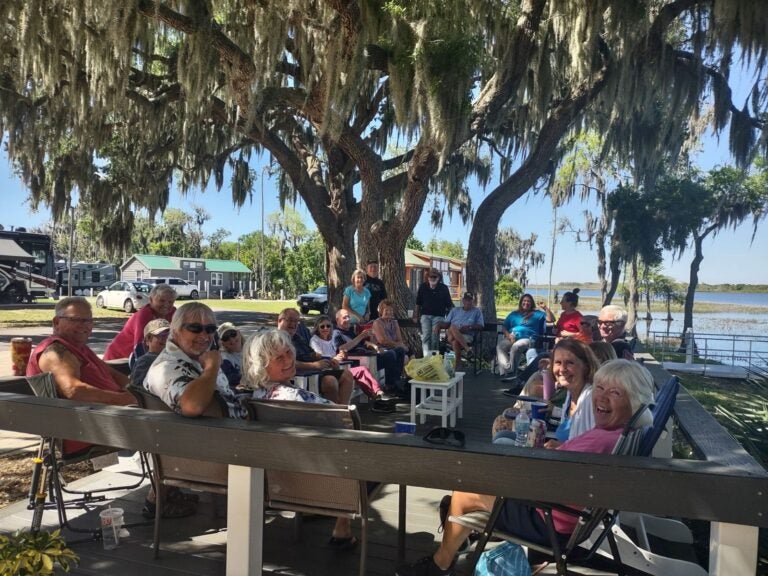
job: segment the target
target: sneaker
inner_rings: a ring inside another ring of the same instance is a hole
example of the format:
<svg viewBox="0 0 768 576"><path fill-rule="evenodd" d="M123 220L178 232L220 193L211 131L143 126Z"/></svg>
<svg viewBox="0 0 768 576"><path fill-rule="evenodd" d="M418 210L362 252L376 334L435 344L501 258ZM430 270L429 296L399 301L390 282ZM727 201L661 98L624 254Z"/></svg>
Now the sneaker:
<svg viewBox="0 0 768 576"><path fill-rule="evenodd" d="M446 570L440 569L435 563L431 555L423 558L414 563L407 565L403 565L396 570L396 576L452 576L453 574L454 563Z"/></svg>

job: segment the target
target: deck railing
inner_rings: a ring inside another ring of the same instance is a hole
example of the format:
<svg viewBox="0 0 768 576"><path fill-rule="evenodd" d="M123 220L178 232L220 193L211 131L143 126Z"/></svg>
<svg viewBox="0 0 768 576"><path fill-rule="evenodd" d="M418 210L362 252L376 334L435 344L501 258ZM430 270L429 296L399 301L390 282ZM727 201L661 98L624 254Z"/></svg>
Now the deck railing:
<svg viewBox="0 0 768 576"><path fill-rule="evenodd" d="M691 364L724 364L742 367L752 374L768 374L768 336L715 334L709 333L694 333L690 328L683 339L680 335L668 332L654 331L649 332L644 348L660 362L670 361L683 362Z"/></svg>

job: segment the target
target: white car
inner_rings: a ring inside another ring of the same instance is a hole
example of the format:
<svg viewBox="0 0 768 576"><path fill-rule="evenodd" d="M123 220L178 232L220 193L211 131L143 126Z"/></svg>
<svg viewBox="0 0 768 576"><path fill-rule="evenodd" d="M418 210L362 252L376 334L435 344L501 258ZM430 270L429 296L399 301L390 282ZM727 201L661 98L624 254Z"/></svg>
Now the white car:
<svg viewBox="0 0 768 576"><path fill-rule="evenodd" d="M140 282L128 282L118 281L109 286L106 290L99 292L96 298L96 306L100 308L115 308L122 309L129 313L134 312L148 304L149 300L149 296L152 286L146 283Z"/></svg>
<svg viewBox="0 0 768 576"><path fill-rule="evenodd" d="M170 285L175 291L178 298L198 299L199 295L197 286L177 277L152 277L143 279L140 282L149 283L153 288L155 285L164 283Z"/></svg>

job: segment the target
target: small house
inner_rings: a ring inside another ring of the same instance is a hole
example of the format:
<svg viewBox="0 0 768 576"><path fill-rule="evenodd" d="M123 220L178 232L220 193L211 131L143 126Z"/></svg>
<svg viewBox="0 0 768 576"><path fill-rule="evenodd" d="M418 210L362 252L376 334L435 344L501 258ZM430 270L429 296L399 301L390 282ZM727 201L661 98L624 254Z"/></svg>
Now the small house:
<svg viewBox="0 0 768 576"><path fill-rule="evenodd" d="M453 300L460 300L465 287L465 260L406 248L405 253L406 283L415 296L420 284L426 280L426 273L432 266L442 273L442 280L448 287Z"/></svg>
<svg viewBox="0 0 768 576"><path fill-rule="evenodd" d="M140 281L145 278L158 277L174 277L181 278L198 286L200 290L213 294L233 289L241 290L247 285L251 275L251 270L241 262L236 260L226 260L134 254L120 267L122 281Z"/></svg>

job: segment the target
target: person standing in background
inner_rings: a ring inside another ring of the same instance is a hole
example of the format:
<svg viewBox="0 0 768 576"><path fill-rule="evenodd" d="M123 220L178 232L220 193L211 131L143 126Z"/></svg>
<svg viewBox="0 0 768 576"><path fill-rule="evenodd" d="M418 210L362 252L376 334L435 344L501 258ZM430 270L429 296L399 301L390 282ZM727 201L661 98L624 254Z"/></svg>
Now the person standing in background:
<svg viewBox="0 0 768 576"><path fill-rule="evenodd" d="M369 318L371 321L375 320L379 317L378 308L381 301L387 298L387 294L385 286L383 282L379 277L379 263L377 259L372 259L367 262L366 271L366 275L364 283L364 287L368 289L371 295L369 303Z"/></svg>

